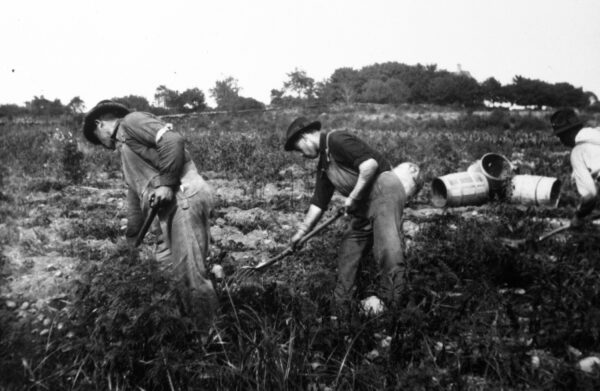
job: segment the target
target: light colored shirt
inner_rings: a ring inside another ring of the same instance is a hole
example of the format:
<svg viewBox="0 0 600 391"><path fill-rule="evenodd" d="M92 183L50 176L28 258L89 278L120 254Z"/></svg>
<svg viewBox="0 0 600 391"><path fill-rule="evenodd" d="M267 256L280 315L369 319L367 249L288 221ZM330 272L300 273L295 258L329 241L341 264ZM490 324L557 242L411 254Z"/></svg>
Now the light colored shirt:
<svg viewBox="0 0 600 391"><path fill-rule="evenodd" d="M594 198L597 194L597 182L600 171L600 127L596 128L588 128L580 129L575 139L576 146L572 149L570 156L572 171L572 178L576 185L578 191L582 198Z"/></svg>
<svg viewBox="0 0 600 391"><path fill-rule="evenodd" d="M179 185L183 166L191 159L184 147L184 138L178 133L171 130L172 126L164 122L150 113L134 112L119 120L119 126L117 132L117 139L125 144L158 172L156 177L152 179L151 186L155 188L161 186L170 186L175 187Z"/></svg>
<svg viewBox="0 0 600 391"><path fill-rule="evenodd" d="M140 112L133 112L121 119L117 133L117 139L121 142L120 153L124 177L128 187L128 221L126 235L130 239L137 235L149 208L149 196L156 187L163 186L171 186L177 198L182 192L187 198L208 186L199 174L189 154L185 149L183 138L167 124L151 114Z"/></svg>

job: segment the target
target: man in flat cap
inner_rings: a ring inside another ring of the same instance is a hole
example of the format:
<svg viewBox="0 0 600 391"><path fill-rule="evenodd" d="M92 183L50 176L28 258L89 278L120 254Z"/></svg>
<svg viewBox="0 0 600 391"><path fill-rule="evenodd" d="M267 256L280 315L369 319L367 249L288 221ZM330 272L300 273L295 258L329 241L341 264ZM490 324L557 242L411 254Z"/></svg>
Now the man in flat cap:
<svg viewBox="0 0 600 391"><path fill-rule="evenodd" d="M172 125L164 122L150 113L132 112L125 106L116 102L104 100L100 102L85 115L83 128L84 136L92 143L113 150L119 145L124 178L128 186L128 220L126 234L128 242L133 243L151 208L158 208L158 218L160 223L161 237L156 249L156 256L166 272L175 280L184 299L186 310L202 317L208 325L216 308L216 295L211 282L207 277L204 261L208 255L209 237L209 219L213 206L212 190L198 173L195 165L185 148L182 136L172 129Z"/></svg>
<svg viewBox="0 0 600 391"><path fill-rule="evenodd" d="M334 296L335 308L343 315L348 314L355 287L356 274L362 257L371 249L381 271L380 290L379 295L388 306L396 305L404 285L404 272L402 217L407 194L402 182L392 170L390 164L376 151L349 131L321 131L321 123L301 117L294 120L287 130L284 150L300 152L305 158L318 159L316 185L307 214L291 241L294 246L319 221L327 207L335 190L345 196L344 208L352 217L338 252L338 276Z"/></svg>
<svg viewBox="0 0 600 391"><path fill-rule="evenodd" d="M585 217L591 213L596 205L598 190L600 183L600 127L587 127L572 108L561 108L552 114L550 120L554 133L561 141L565 145L571 148L570 159L573 172L572 177L581 198L571 222L571 226L575 228L582 226L585 221Z"/></svg>

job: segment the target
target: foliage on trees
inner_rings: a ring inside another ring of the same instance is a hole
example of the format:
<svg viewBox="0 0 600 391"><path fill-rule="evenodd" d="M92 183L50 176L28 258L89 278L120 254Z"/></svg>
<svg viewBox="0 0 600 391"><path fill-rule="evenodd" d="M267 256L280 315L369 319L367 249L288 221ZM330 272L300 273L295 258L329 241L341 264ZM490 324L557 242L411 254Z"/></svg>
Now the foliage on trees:
<svg viewBox="0 0 600 391"><path fill-rule="evenodd" d="M197 112L205 110L207 107L204 93L199 89L195 87L190 89L187 89L181 93L176 90L172 90L163 85L161 85L156 89L154 97L158 108L162 108L167 109L168 112Z"/></svg>
<svg viewBox="0 0 600 391"><path fill-rule="evenodd" d="M170 108L175 106L178 94L177 91L172 90L168 89L165 85L161 85L156 88L154 96L157 106L160 107Z"/></svg>
<svg viewBox="0 0 600 391"><path fill-rule="evenodd" d="M78 96L74 96L71 100L67 105L66 107L69 112L74 115L79 115L85 112L85 104L83 100Z"/></svg>
<svg viewBox="0 0 600 391"><path fill-rule="evenodd" d="M501 83L494 78L490 77L481 84L481 88L482 98L489 101L494 102L500 102L502 99L502 87Z"/></svg>
<svg viewBox="0 0 600 391"><path fill-rule="evenodd" d="M265 105L253 98L245 97L238 95L241 89L238 85L238 80L230 76L222 80L218 80L213 88L209 90L210 95L214 98L217 104L217 110L233 111L253 109L264 109Z"/></svg>
<svg viewBox="0 0 600 391"><path fill-rule="evenodd" d="M207 107L205 100L205 94L199 89L197 88L185 89L179 96L179 98L177 101L178 105L178 109L183 112L197 112L205 110Z"/></svg>
<svg viewBox="0 0 600 391"><path fill-rule="evenodd" d="M314 98L315 94L314 87L315 89L315 83L314 79L308 76L305 71L297 68L292 72L288 73L287 75L289 79L283 83L284 89L286 92L290 92L299 98L310 99Z"/></svg>
<svg viewBox="0 0 600 391"><path fill-rule="evenodd" d="M26 102L26 106L30 113L35 116L55 116L59 115L64 114L66 110L59 99L55 99L51 101L47 99L42 95L40 96L35 96L30 102Z"/></svg>
<svg viewBox="0 0 600 391"><path fill-rule="evenodd" d="M235 110L264 110L265 108L265 104L253 98L247 97L239 97L236 101Z"/></svg>
<svg viewBox="0 0 600 391"><path fill-rule="evenodd" d="M351 68L346 67L342 68L336 69L323 88L325 99L332 102L342 102L348 104L354 103L360 92L361 88L365 82L362 78L359 72Z"/></svg>
<svg viewBox="0 0 600 391"><path fill-rule="evenodd" d="M5 118L11 119L18 116L22 115L26 115L28 112L26 108L15 104L3 104L5 105L0 105L0 118L7 117Z"/></svg>
<svg viewBox="0 0 600 391"><path fill-rule="evenodd" d="M459 69L455 72L439 69L436 64L424 64L409 65L397 62L374 63L359 69L347 67L337 68L328 79L317 82L302 69L296 68L289 73L281 88L271 90L270 105L274 107L314 106L341 103L345 104L362 103L389 104L426 104L449 105L471 108L491 103L506 106L518 105L533 108L572 106L579 109L598 110L598 97L593 93L565 82L551 83L516 75L510 84L503 85L492 76L480 83L467 72ZM208 109L204 93L199 88L190 88L180 92L161 85L156 88L154 96L156 104L152 106L145 97L130 95L113 99L135 110L152 112L157 115L198 112ZM71 119L83 116L86 105L79 96L74 97L65 107L59 99L49 100L42 96L36 96L23 107L12 104L0 105L0 117L11 118L17 116L53 116L68 115ZM230 76L216 82L209 92L216 102L218 110L233 111L256 109L264 109L265 105L254 98L241 96L238 80Z"/></svg>
<svg viewBox="0 0 600 391"><path fill-rule="evenodd" d="M598 99L592 94L567 83L552 84L538 80L528 79L517 75L511 84L503 86L494 78L489 78L480 84L467 72L461 70L454 72L439 70L435 64L424 65L420 64L410 65L394 62L368 65L358 70L346 67L336 69L331 76L319 89L319 97L327 103L385 103L389 104L410 103L416 104L431 103L442 105L456 105L464 107L471 107L483 105L484 100L492 102L540 107L545 106L553 107L568 106L584 108ZM285 97L280 93L272 96L272 105ZM289 75L296 76L296 72Z"/></svg>
<svg viewBox="0 0 600 391"><path fill-rule="evenodd" d="M324 82L317 82L303 70L297 68L287 74L288 78L283 84L282 89L271 89L271 105L276 107L305 106L314 104L320 101L328 102L328 98L323 94L327 92L323 90Z"/></svg>
<svg viewBox="0 0 600 391"><path fill-rule="evenodd" d="M237 79L230 76L224 79L216 81L215 86L209 90L210 94L213 98L217 104L217 109L225 110L230 111L234 110L236 102L239 97L240 88L239 88Z"/></svg>
<svg viewBox="0 0 600 391"><path fill-rule="evenodd" d="M560 83L552 84L536 79L529 79L518 75L513 78L513 83L502 88L502 100L524 106L534 106L538 107L547 106L551 107L570 106L580 108L584 108L590 104L589 93L584 92L581 88L576 88L568 83Z"/></svg>
<svg viewBox="0 0 600 391"><path fill-rule="evenodd" d="M447 72L441 72L438 76L433 78L430 83L430 101L437 104L446 105L457 104L466 107L473 107L481 104L482 100L481 88L475 79L469 76L458 74L454 74Z"/></svg>
<svg viewBox="0 0 600 391"><path fill-rule="evenodd" d="M150 104L146 98L142 96L132 95L128 95L129 96L111 98L114 101L120 103L124 105L133 111L146 111L146 112L150 111Z"/></svg>

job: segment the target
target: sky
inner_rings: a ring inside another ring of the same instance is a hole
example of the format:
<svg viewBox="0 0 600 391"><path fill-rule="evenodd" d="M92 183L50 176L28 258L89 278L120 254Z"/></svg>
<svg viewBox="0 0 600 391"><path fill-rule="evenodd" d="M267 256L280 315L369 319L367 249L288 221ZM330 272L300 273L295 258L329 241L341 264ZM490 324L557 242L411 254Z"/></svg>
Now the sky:
<svg viewBox="0 0 600 391"><path fill-rule="evenodd" d="M101 99L131 95L144 95L151 103L158 85L182 92L189 88L199 88L205 93L208 103L214 105L209 92L217 81L232 77L237 80L241 95L269 103L271 89L281 89L290 72L301 70L317 81L326 80L337 68L348 67L356 69L377 63L437 64L438 69L468 71L479 83L492 76L503 84L510 84L515 74L552 83L566 82L600 96L600 0L367 0L215 0L211 1L155 0L134 1L122 0L20 0L5 3L0 16L0 104L23 104L37 95L66 104L78 95L90 109Z"/></svg>

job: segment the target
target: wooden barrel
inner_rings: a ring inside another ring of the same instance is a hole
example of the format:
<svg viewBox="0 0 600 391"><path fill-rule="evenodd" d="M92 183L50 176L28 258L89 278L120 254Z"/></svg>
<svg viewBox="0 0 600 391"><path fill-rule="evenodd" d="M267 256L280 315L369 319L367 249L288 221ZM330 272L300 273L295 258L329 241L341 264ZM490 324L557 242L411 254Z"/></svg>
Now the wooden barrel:
<svg viewBox="0 0 600 391"><path fill-rule="evenodd" d="M556 178L550 177L530 175L515 175L511 181L511 188L510 201L530 205L546 206L557 207L560 198L561 181Z"/></svg>
<svg viewBox="0 0 600 391"><path fill-rule="evenodd" d="M489 184L490 196L499 195L502 199L507 194L501 194L505 188L504 183L509 181L512 171L512 165L506 157L502 155L494 153L487 153L480 159L472 164L467 170L469 172L479 172L485 176Z"/></svg>
<svg viewBox="0 0 600 391"><path fill-rule="evenodd" d="M479 205L488 201L489 197L489 185L487 179L483 174L476 172L459 172L435 178L432 182L431 190L432 192L432 202L435 207L447 207L471 205Z"/></svg>

